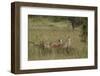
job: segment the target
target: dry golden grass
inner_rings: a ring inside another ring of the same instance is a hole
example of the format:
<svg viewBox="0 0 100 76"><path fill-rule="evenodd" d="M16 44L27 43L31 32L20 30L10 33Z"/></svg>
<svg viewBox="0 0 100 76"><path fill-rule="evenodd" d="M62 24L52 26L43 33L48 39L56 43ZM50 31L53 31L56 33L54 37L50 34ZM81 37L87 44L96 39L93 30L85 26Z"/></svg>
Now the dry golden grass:
<svg viewBox="0 0 100 76"><path fill-rule="evenodd" d="M86 58L87 56L87 44L81 41L80 32L79 28L73 31L71 30L61 29L55 29L57 30L53 29L37 29L29 30L29 41L36 43L34 44L38 44L41 42L39 41L49 42L53 42L58 40L61 39L64 41L68 40L67 39L67 36L70 36L71 38L71 50L68 50L70 51L61 48L51 49L43 49L37 46L35 46L31 43L29 43L28 48L29 46L28 52L29 50L28 54L29 58L28 56L29 60L41 60L56 59L70 59L75 58L73 59L80 58Z"/></svg>

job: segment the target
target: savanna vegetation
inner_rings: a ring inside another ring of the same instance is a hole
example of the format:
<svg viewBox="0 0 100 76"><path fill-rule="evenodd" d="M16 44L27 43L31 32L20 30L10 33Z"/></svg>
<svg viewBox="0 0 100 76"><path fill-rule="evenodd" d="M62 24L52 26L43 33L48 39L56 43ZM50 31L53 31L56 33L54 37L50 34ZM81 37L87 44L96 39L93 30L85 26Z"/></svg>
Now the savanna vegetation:
<svg viewBox="0 0 100 76"><path fill-rule="evenodd" d="M80 58L86 58L88 57L88 53L87 46L88 48L87 40L88 32L87 34L88 29L87 31L88 24L86 23L88 23L88 19L85 17L74 17L58 16L49 16L33 15L29 15L28 18L28 60L44 60L61 59L71 59L75 58L73 59Z"/></svg>

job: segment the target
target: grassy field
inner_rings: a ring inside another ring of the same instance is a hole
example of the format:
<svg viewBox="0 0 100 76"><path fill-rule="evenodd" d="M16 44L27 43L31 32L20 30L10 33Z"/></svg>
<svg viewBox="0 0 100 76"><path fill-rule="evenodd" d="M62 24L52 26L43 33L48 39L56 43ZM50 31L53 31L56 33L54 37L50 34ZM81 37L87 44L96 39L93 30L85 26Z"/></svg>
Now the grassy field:
<svg viewBox="0 0 100 76"><path fill-rule="evenodd" d="M78 27L74 29L76 30L73 30L70 22L68 21L64 22L62 21L56 22L52 22L49 18L45 17L47 18L41 18L37 19L33 17L35 16L32 17L34 18L30 17L29 18L28 27L29 25L28 32L28 60L46 60L61 59L70 59L83 58L87 58L88 56L87 46L87 42L82 42L81 39L80 32L81 34L81 30L80 28L82 27ZM47 42L51 43L49 42L54 42L60 39L63 39L61 40L65 41L67 40L67 36L70 36L71 40L71 47L70 49L58 48L60 47L56 48L43 48L39 46L33 45L36 44L40 44L41 41Z"/></svg>

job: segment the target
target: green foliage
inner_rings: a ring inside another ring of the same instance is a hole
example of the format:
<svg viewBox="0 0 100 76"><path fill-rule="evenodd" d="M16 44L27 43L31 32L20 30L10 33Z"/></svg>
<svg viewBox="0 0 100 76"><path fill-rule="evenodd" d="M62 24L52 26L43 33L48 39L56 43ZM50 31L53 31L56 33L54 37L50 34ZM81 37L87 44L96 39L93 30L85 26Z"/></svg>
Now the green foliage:
<svg viewBox="0 0 100 76"><path fill-rule="evenodd" d="M68 21L69 19L72 24L73 30L77 27L81 26L81 40L85 42L87 41L88 28L88 19L85 17L68 17Z"/></svg>
<svg viewBox="0 0 100 76"><path fill-rule="evenodd" d="M76 27L78 27L82 25L83 25L84 21L86 18L87 17L68 17L68 19L72 24L73 29Z"/></svg>
<svg viewBox="0 0 100 76"><path fill-rule="evenodd" d="M82 27L81 30L82 28L81 34L82 38L83 39L81 40L86 42L87 41L88 31L88 19L86 17L83 21Z"/></svg>

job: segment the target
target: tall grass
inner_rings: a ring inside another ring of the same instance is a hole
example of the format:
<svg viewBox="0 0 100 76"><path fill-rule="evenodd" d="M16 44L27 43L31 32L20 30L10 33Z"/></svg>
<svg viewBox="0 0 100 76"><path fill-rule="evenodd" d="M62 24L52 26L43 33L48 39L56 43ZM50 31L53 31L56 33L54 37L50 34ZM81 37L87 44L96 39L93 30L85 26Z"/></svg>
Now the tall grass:
<svg viewBox="0 0 100 76"><path fill-rule="evenodd" d="M29 53L28 56L29 60L38 60L53 59L67 59L71 58L69 59L76 58L86 58L87 56L87 44L82 42L81 41L81 37L79 37L79 33L80 35L79 31L75 30L77 31L71 31L64 29L62 29L58 30L60 29L55 30L51 29L52 30L48 29L50 30L45 29L47 30L41 29L36 30L38 29L36 29L32 29L34 30L30 30L29 33L29 41L31 41L36 44L40 44L41 41L48 42L53 42L59 39L63 39L61 40L66 41L67 39L67 37L69 34L72 40L71 45L72 43L71 48L71 50L60 48L55 48L47 49L49 48L45 49L47 48L44 49L38 46L33 45L35 44L29 43L28 47L30 48L28 49Z"/></svg>
<svg viewBox="0 0 100 76"><path fill-rule="evenodd" d="M32 20L32 18L29 18L29 20L28 24L29 22L28 26L29 24L28 31L28 43L29 41L28 46L28 60L46 60L61 59L71 59L82 58L86 58L88 57L87 42L82 42L81 39L80 35L81 33L81 28L79 27L75 28L74 32L71 25L72 24L68 21L64 22L63 21L59 22L52 22L47 18L36 19ZM56 48L43 48L40 46L33 45L36 44L38 44L36 45L40 44L41 41L47 42L51 43L49 42L54 42L60 39L61 39L65 42L66 41L68 36L70 36L71 40L71 47L70 49L58 48L60 47Z"/></svg>

